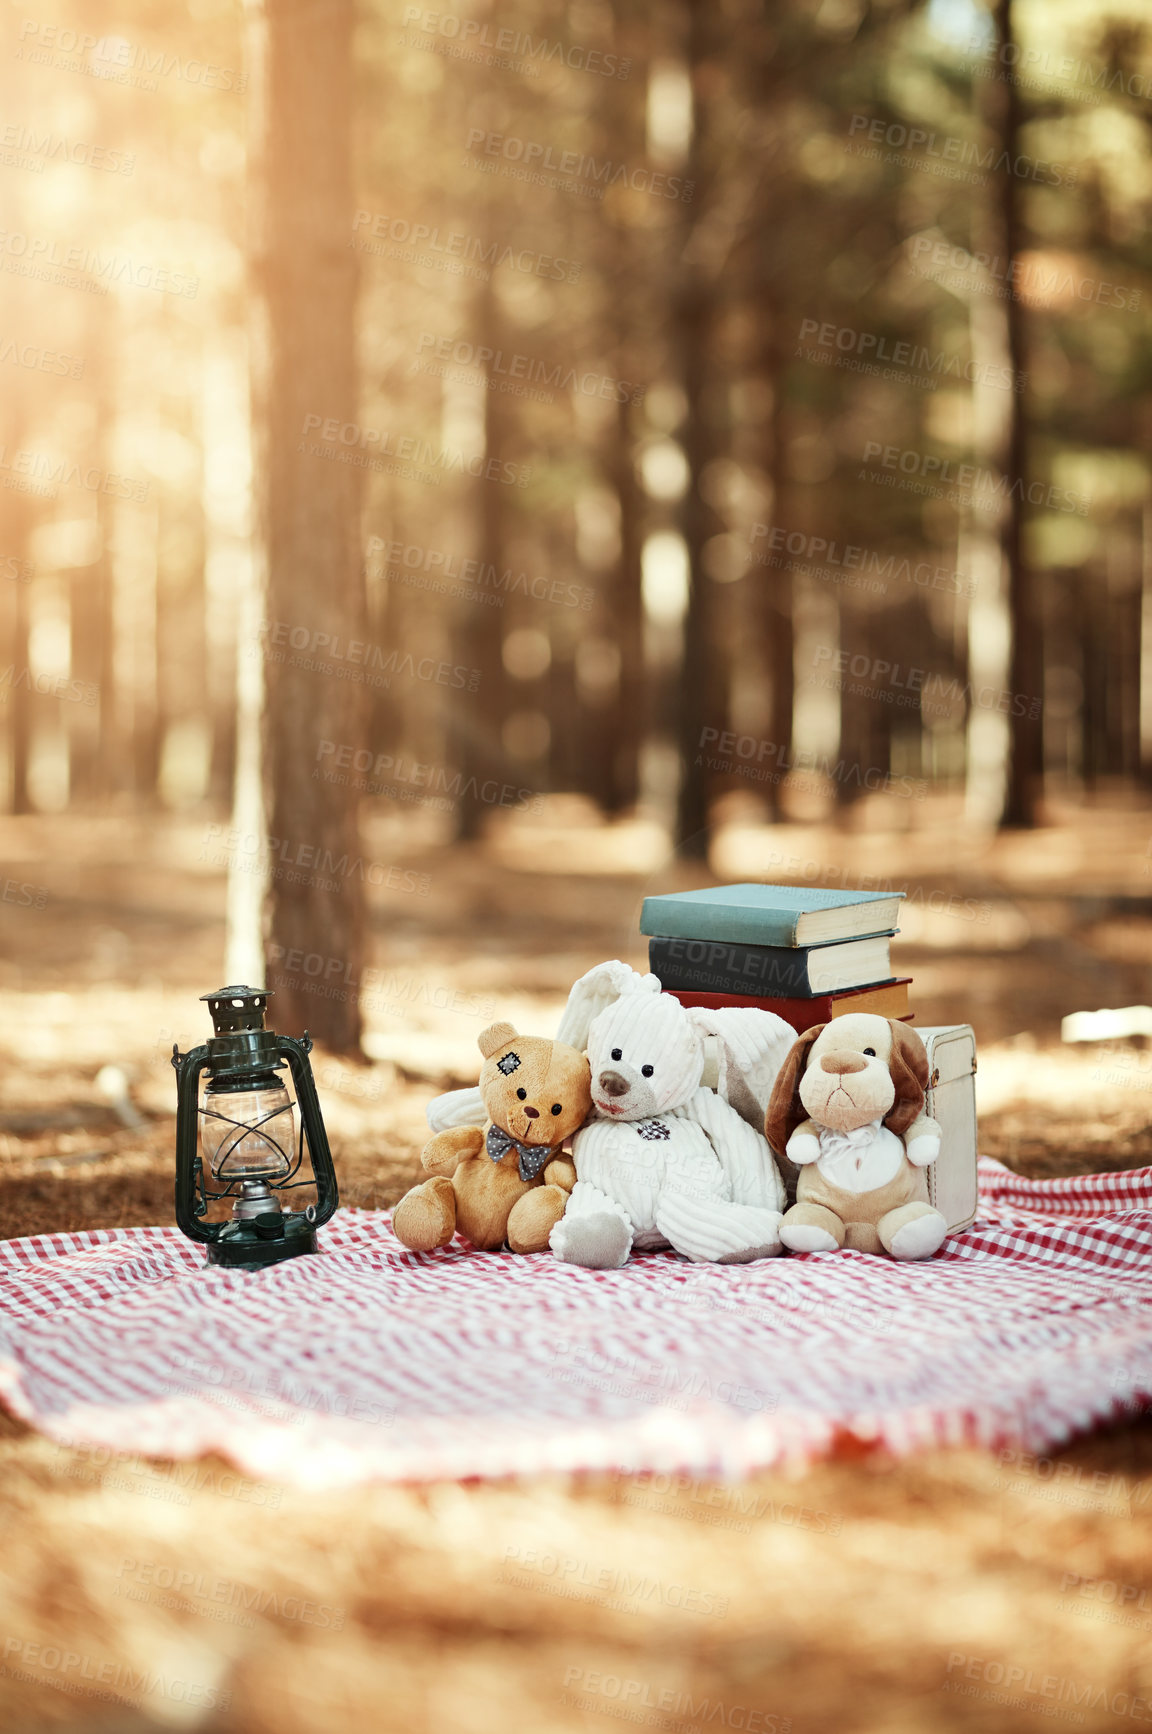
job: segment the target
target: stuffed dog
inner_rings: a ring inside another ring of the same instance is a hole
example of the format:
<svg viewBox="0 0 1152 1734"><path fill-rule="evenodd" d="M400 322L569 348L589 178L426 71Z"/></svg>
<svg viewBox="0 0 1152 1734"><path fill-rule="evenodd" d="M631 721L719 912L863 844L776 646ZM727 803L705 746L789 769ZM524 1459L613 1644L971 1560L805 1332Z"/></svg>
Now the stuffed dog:
<svg viewBox="0 0 1152 1734"><path fill-rule="evenodd" d="M796 1041L777 1077L766 1119L766 1134L772 1149L799 1167L795 1203L782 1219L781 1240L791 1251L827 1251L846 1246L869 1253L885 1251L898 1260L925 1259L937 1250L947 1234L947 1219L929 1204L925 1168L940 1154L941 1128L923 1112L928 1076L927 1052L918 1034L900 1021L854 1012L809 1029Z"/></svg>
<svg viewBox="0 0 1152 1734"><path fill-rule="evenodd" d="M560 1032L574 1044L585 1038L591 1071L593 1115L572 1144L577 1177L566 1211L551 1232L550 1243L558 1259L590 1268L620 1268L631 1252L669 1245L694 1261L745 1262L779 1253L784 1188L765 1138L717 1091L703 1086L707 1037L716 1037L712 1059L725 1088L737 1098L756 1099L749 1077L762 1084L777 1071L792 1040L793 1029L772 1014L752 1009L712 1013L685 1009L652 975L640 976L618 961L596 968L574 986Z"/></svg>
<svg viewBox="0 0 1152 1734"><path fill-rule="evenodd" d="M518 1034L510 1023L496 1023L477 1038L484 1059L479 1092L488 1118L485 1126L458 1126L440 1131L422 1151L422 1166L433 1177L411 1190L394 1209L392 1226L398 1240L411 1250L425 1251L447 1244L457 1229L483 1251L499 1250L506 1242L514 1253L546 1250L550 1232L562 1215L576 1176L572 1161L560 1154L561 1146L585 1120L590 1108L590 1069L585 1057L566 1044Z"/></svg>

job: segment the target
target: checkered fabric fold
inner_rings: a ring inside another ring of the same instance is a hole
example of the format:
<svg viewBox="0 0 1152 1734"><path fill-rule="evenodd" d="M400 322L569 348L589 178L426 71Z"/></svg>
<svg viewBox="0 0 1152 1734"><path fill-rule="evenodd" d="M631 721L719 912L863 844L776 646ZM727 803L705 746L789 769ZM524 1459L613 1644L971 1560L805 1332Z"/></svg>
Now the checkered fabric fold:
<svg viewBox="0 0 1152 1734"><path fill-rule="evenodd" d="M898 1452L961 1442L1040 1453L1095 1425L1152 1406L1152 1170L1031 1182L983 1159L979 1221L925 1264L898 1264L854 1252L784 1257L744 1266L692 1265L669 1253L635 1256L622 1271L591 1272L542 1256L483 1255L460 1243L418 1255L395 1242L387 1213L340 1211L321 1235L322 1252L256 1274L207 1270L200 1251L171 1227L62 1234L0 1243L0 1400L17 1416L60 1442L150 1457L190 1459L215 1451L249 1474L306 1488L368 1481L575 1471L656 1471L731 1478L867 1442Z"/></svg>

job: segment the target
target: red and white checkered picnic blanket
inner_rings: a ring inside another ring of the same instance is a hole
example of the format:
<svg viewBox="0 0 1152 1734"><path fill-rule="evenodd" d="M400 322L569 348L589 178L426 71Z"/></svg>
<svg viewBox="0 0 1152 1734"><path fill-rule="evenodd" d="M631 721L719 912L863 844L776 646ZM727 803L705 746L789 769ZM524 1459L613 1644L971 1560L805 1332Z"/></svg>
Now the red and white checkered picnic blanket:
<svg viewBox="0 0 1152 1734"><path fill-rule="evenodd" d="M386 1213L340 1211L322 1235L323 1253L254 1274L210 1270L174 1227L94 1231L0 1243L0 1398L14 1414L61 1442L179 1460L217 1451L249 1474L299 1486L558 1471L652 1471L723 1477L830 1454L851 1438L902 1452L962 1442L1040 1452L1095 1424L1152 1406L1152 1170L1034 1182L982 1160L980 1219L927 1263L903 1264L855 1253L788 1256L744 1266L691 1265L670 1254L638 1256L619 1272L587 1272L551 1258L482 1254L456 1243L434 1254L413 1255L395 1242Z"/></svg>

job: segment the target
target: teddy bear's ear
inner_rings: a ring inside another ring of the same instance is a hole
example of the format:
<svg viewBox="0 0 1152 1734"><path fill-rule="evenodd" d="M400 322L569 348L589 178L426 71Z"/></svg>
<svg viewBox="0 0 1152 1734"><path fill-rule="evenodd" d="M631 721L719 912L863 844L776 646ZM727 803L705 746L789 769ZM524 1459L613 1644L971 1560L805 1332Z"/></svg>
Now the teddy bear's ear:
<svg viewBox="0 0 1152 1734"><path fill-rule="evenodd" d="M799 1088L812 1044L827 1026L820 1023L811 1027L800 1035L787 1054L775 1081L765 1120L765 1136L772 1150L779 1156L784 1155L788 1141L796 1127L809 1117L799 1097Z"/></svg>
<svg viewBox="0 0 1152 1734"><path fill-rule="evenodd" d="M902 1138L923 1110L929 1075L927 1053L921 1037L900 1020L889 1019L892 1035L892 1047L889 1065L895 1092L894 1104L882 1122L888 1129Z"/></svg>
<svg viewBox="0 0 1152 1734"><path fill-rule="evenodd" d="M497 1022L481 1032L477 1039L479 1050L485 1059L489 1059L503 1046L515 1038L518 1033L513 1025L507 1022Z"/></svg>

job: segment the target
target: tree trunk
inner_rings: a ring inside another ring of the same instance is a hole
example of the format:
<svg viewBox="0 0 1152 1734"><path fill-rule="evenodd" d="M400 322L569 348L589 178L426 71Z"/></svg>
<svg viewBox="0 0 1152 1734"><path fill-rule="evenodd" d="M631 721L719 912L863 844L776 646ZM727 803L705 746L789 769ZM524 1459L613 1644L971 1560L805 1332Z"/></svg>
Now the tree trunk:
<svg viewBox="0 0 1152 1734"><path fill-rule="evenodd" d="M458 660L481 671L479 692L468 711L458 703L452 708L449 736L461 767L464 793L457 810L457 838L463 842L482 836L489 808L467 790L482 787L487 780L519 777L522 767L509 768L503 743L503 730L509 707L508 683L502 659L503 638L512 625L503 610L478 602L461 603L457 630ZM507 528L505 490L501 483L482 477L475 484L479 562L482 573L493 567L498 573L506 563ZM505 455L507 411L502 393L489 389L485 396L485 457L490 461ZM481 343L496 351L502 346L502 320L491 280L482 285L476 300Z"/></svg>
<svg viewBox="0 0 1152 1734"><path fill-rule="evenodd" d="M688 599L684 622L678 710L678 747L681 767L677 819L677 842L682 855L707 859L709 839L709 774L700 751L704 728L725 729L727 720L716 629L716 586L704 568L704 544L724 527L701 493L703 471L716 453L710 352L716 279L693 247L694 233L706 210L705 104L700 95L702 69L710 47L713 21L702 0L688 0L687 63L693 82L692 132L684 178L695 183L695 199L687 208L681 286L676 298L676 338L687 405L686 425L682 438L690 477L681 512L681 526L688 553Z"/></svg>
<svg viewBox="0 0 1152 1734"><path fill-rule="evenodd" d="M1011 684L1011 621L1008 570L999 522L973 502L965 508L958 535L957 569L966 573L972 587L966 614L966 681L971 692L1007 690ZM1010 478L1011 426L1018 413L1014 395L989 383L1010 368L1008 304L998 296L978 291L997 287L994 279L978 280L969 300L969 336L975 381L972 390L973 460L1000 479ZM970 699L966 727L965 778L965 817L968 823L987 830L1001 824L1005 810L1012 748L1009 718L996 707L983 706ZM988 236L977 233L975 250L998 254L999 242L994 224Z"/></svg>
<svg viewBox="0 0 1152 1734"><path fill-rule="evenodd" d="M1139 737L1140 779L1146 785L1152 785L1152 498L1147 498L1141 513L1139 550L1140 560L1139 710Z"/></svg>
<svg viewBox="0 0 1152 1734"><path fill-rule="evenodd" d="M639 797L641 753L647 726L649 709L645 661L641 561L643 534L643 505L635 469L631 405L619 404L612 448L612 480L619 504L619 562L611 582L612 629L621 658L614 705L616 742L605 798L606 811L615 815L634 807Z"/></svg>
<svg viewBox="0 0 1152 1734"><path fill-rule="evenodd" d="M94 562L73 569L68 581L72 676L96 690L96 705L69 706L69 805L90 805L109 799L114 786L116 762L114 600L112 569L113 512L109 500L101 495L95 503L98 550ZM106 318L93 296L84 327L89 348L98 358L86 368L88 386L96 412L97 444L92 457L108 471L116 468L109 432L115 422L116 401L113 386L113 346Z"/></svg>
<svg viewBox="0 0 1152 1734"><path fill-rule="evenodd" d="M708 726L723 731L726 725L716 644L715 587L704 569L704 546L721 528L720 520L699 492L703 470L714 453L706 396L709 381L707 355L709 303L700 286L692 285L684 296L679 322L688 410L684 441L690 479L682 508L682 527L688 553L689 589L680 677L678 744L681 762L681 779L677 820L677 840L684 855L706 858L708 849L710 775L700 759L703 732Z"/></svg>
<svg viewBox="0 0 1152 1734"><path fill-rule="evenodd" d="M72 719L70 738L70 802L95 803L110 797L114 759L113 708L114 675L110 557L104 544L95 563L74 573L70 583L70 603L73 677L97 689L96 709L84 708L84 716ZM100 524L102 540L106 535L106 522Z"/></svg>
<svg viewBox="0 0 1152 1734"><path fill-rule="evenodd" d="M1109 760L1108 697L1118 673L1119 646L1109 641L1109 598L1105 574L1099 565L1091 564L1084 570L1077 594L1078 614L1077 635L1081 651L1083 695L1080 717L1082 740L1082 774L1085 791L1096 791L1112 767Z"/></svg>
<svg viewBox="0 0 1152 1734"><path fill-rule="evenodd" d="M1037 701L1040 694L1040 622L1033 577L1023 549L1023 493L1027 482L1028 432L1025 400L1022 388L1012 391L1006 462L1009 490L1001 526L1001 543L1008 586L1011 644L1009 684L1013 700L1010 716L1011 746L1003 825L1032 826L1037 822L1043 782L1042 722ZM999 213L1002 255L1009 269L1019 254L1022 240L1022 180L1009 170L999 177ZM1011 164L1017 157L1020 126L1020 97L1014 77L988 83L997 118L997 140ZM1022 378L1027 368L1024 304L1013 292L1006 299L1008 354L1014 380ZM996 0L993 13L998 65L1015 65L1013 0Z"/></svg>
<svg viewBox="0 0 1152 1734"><path fill-rule="evenodd" d="M26 815L32 810L28 781L32 726L29 663L29 630L31 607L31 584L20 581L15 587L12 614L12 634L10 642L10 659L13 672L8 700L9 712L9 747L11 759L12 812Z"/></svg>
<svg viewBox="0 0 1152 1734"><path fill-rule="evenodd" d="M33 576L29 542L34 521L27 496L13 490L4 497L4 550L13 563L14 578L5 579L2 610L3 642L0 651L0 672L6 679L0 687L0 719L5 729L9 770L9 800L12 813L23 814L32 811L28 785L28 775L32 726L29 645ZM22 418L14 421L12 451L20 448L24 423Z"/></svg>
<svg viewBox="0 0 1152 1734"><path fill-rule="evenodd" d="M785 556L778 567L753 567L751 581L757 586L759 626L765 647L770 688L768 736L775 749L774 766L782 769L791 762L795 692L793 609L793 579ZM769 441L765 464L771 479L771 526L787 526L790 522L786 500L787 478L783 392L784 366L779 343L784 323L783 307L773 302L762 308L765 330L760 359L762 377L770 387L772 406L766 429ZM780 782L763 785L770 816L777 820L785 814Z"/></svg>
<svg viewBox="0 0 1152 1734"><path fill-rule="evenodd" d="M884 727L884 692L882 684L866 680L861 683L845 679L840 692L840 745L837 763L839 770L832 793L842 821L859 802L874 779L874 771L881 759L881 733ZM877 636L873 616L861 608L850 612L843 599L840 605L841 647L852 656L864 656L872 666ZM890 634L881 634L885 655L895 661ZM859 684L864 688L859 693L852 689Z"/></svg>
<svg viewBox="0 0 1152 1734"><path fill-rule="evenodd" d="M182 734L186 751L188 734L209 725L204 570L205 547L202 502L203 486L200 480L191 491L177 495L162 483L158 491L159 532L156 571L156 637L158 724L161 747L161 793L167 804L185 804L192 792L173 772L173 742L177 748L177 773ZM194 429L180 429L194 445Z"/></svg>
<svg viewBox="0 0 1152 1734"><path fill-rule="evenodd" d="M350 129L353 101L352 0L256 0L252 14L252 82L255 204L252 260L257 312L254 420L261 551L266 570L264 784L269 833L273 842L266 912L267 985L276 992L274 1027L296 1034L305 1026L334 1052L358 1053L361 1029L358 989L364 962L365 900L356 792L324 777L319 745L362 746L365 690L348 646L365 638L366 609L360 557L359 470L340 458L358 456L354 440L323 439L326 423L345 431L357 423L354 316L356 295Z"/></svg>

